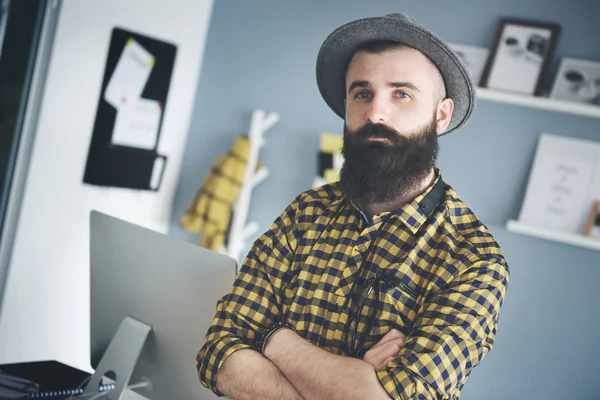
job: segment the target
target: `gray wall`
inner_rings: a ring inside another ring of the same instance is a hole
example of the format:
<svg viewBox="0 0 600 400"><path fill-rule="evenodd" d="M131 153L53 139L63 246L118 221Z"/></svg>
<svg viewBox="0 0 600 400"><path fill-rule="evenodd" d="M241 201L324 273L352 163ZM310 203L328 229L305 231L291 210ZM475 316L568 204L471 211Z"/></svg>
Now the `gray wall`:
<svg viewBox="0 0 600 400"><path fill-rule="evenodd" d="M191 241L199 240L179 229L178 222L216 157L227 151L236 135L247 132L252 108L261 108L279 113L281 120L269 133L260 158L273 173L254 193L250 215L264 230L295 195L310 187L315 172L319 133L327 131L341 133L342 121L329 110L320 96L315 81L315 60L321 42L333 29L352 19L400 11L407 13L449 41L491 47L499 17L510 16L557 21L563 26L555 58L574 57L600 60L600 2L555 0L476 0L382 1L346 0L340 1L216 0L198 92L197 102L174 206L171 233ZM600 352L597 335L600 330L600 253L506 232L505 222L518 217L538 136L542 132L592 139L600 139L600 120L551 113L481 100L471 122L460 131L442 139L439 163L445 178L490 228L503 248L511 266L512 278L502 313L496 347L472 374L465 388L463 399L585 399L600 398L597 386Z"/></svg>

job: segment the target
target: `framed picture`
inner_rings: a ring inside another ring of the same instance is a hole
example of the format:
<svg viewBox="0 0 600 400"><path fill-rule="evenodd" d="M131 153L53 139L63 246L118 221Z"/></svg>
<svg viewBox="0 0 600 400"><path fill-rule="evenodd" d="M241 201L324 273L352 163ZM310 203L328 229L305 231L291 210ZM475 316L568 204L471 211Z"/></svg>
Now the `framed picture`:
<svg viewBox="0 0 600 400"><path fill-rule="evenodd" d="M594 204L587 228L586 233L587 236L600 237L600 201L596 201Z"/></svg>
<svg viewBox="0 0 600 400"><path fill-rule="evenodd" d="M535 227L564 233L583 234L586 230L590 217L590 205L600 200L600 188L596 177L600 176L600 142L587 139L576 138L544 133L540 135L531 170L519 219L523 223Z"/></svg>
<svg viewBox="0 0 600 400"><path fill-rule="evenodd" d="M591 61L569 58L563 58L552 89L551 96L553 98L596 105L600 105L600 62Z"/></svg>
<svg viewBox="0 0 600 400"><path fill-rule="evenodd" d="M457 53L460 57L469 71L474 82L478 86L480 83L482 74L486 64L487 58L489 54L489 49L483 47L452 43L448 43Z"/></svg>
<svg viewBox="0 0 600 400"><path fill-rule="evenodd" d="M500 23L494 47L483 74L481 85L483 87L517 92L532 95L542 95L543 78L547 73L549 62L553 56L560 29L559 24L535 21L507 18L503 18Z"/></svg>

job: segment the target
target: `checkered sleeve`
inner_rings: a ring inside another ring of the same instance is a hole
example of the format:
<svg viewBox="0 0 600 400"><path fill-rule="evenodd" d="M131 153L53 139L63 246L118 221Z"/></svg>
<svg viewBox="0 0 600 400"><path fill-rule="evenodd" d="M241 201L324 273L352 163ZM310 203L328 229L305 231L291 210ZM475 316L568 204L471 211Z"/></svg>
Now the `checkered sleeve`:
<svg viewBox="0 0 600 400"><path fill-rule="evenodd" d="M413 329L399 355L391 362L386 370L377 373L380 383L392 399L458 399L462 388L472 369L479 364L492 347L495 339L499 316L499 311L505 295L509 279L509 269L503 257L470 262L460 275L425 302L418 313Z"/></svg>
<svg viewBox="0 0 600 400"><path fill-rule="evenodd" d="M201 383L219 396L223 395L217 390L216 381L218 370L228 356L241 349L252 349L257 334L269 326L280 317L281 296L280 291L290 264L295 246L295 217L298 201L294 200L275 221L267 232L260 236L254 243L244 261L230 291L217 304L216 313L205 338L204 343L196 358L196 363Z"/></svg>

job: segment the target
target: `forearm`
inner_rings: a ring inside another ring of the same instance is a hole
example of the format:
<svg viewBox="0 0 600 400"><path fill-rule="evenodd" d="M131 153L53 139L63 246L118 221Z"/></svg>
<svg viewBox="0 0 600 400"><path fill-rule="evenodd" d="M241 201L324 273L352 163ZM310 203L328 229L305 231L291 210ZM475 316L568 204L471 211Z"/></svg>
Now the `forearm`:
<svg viewBox="0 0 600 400"><path fill-rule="evenodd" d="M268 399L278 400L285 399L303 399L300 394L276 366L270 361L255 351L246 349L235 352L225 359L217 375L217 386L219 391L231 399L237 400Z"/></svg>
<svg viewBox="0 0 600 400"><path fill-rule="evenodd" d="M357 399L389 400L389 396L383 389L378 380L373 366L365 361L353 358L334 355L311 344L300 337L293 331L285 329L277 333L268 343L265 354L281 371L305 399L325 399L329 400L342 399L346 400Z"/></svg>

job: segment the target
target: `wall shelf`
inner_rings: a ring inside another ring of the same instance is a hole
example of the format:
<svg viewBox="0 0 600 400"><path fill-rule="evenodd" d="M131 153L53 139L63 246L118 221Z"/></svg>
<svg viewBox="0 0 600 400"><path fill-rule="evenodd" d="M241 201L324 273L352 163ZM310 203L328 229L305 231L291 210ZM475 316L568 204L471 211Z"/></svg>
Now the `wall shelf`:
<svg viewBox="0 0 600 400"><path fill-rule="evenodd" d="M477 97L482 100L486 100L499 102L546 110L595 118L600 118L600 106L554 99L543 97L538 97L496 90L484 88L477 88Z"/></svg>
<svg viewBox="0 0 600 400"><path fill-rule="evenodd" d="M579 234L559 232L543 228L534 227L526 225L518 221L513 220L509 220L507 224L507 230L511 232L527 235L548 240L586 248L600 251L600 238L594 238Z"/></svg>

